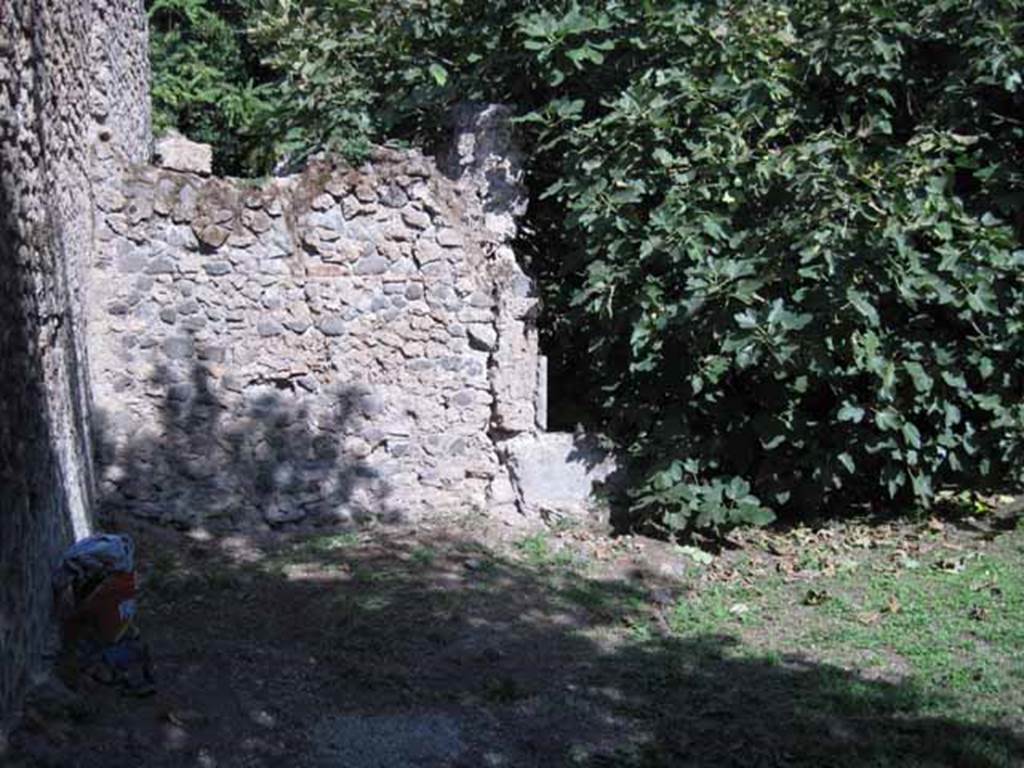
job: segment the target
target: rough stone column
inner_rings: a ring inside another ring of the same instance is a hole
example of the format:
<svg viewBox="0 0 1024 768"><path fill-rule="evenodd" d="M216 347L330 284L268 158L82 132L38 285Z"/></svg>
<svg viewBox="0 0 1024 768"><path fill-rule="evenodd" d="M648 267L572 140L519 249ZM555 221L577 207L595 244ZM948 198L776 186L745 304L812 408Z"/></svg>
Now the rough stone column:
<svg viewBox="0 0 1024 768"><path fill-rule="evenodd" d="M523 182L522 157L515 144L511 128L512 110L498 105L465 105L454 112L455 138L447 159L447 171L466 187L471 199L475 195L477 220L494 242L490 252L497 340L491 356L489 372L493 401L491 434L503 471L495 476L490 487L490 503L494 510L515 508L520 518L529 521L563 514L592 520L594 483L606 483L616 470L614 459L590 436L547 432L547 361L540 353L536 324L539 304L532 282L517 263L512 245L517 232L517 219L525 213L528 198Z"/></svg>
<svg viewBox="0 0 1024 768"><path fill-rule="evenodd" d="M505 105L468 103L458 106L452 111L453 139L447 155L443 162L443 169L467 188L475 190L479 207L478 215L484 228L490 232L498 242L510 242L517 234L517 220L525 213L528 202L527 191L523 182L522 154L515 142L511 122L513 111Z"/></svg>
<svg viewBox="0 0 1024 768"><path fill-rule="evenodd" d="M493 243L490 253L490 266L493 276L495 325L497 337L490 360L489 373L493 400L491 434L501 457L501 442L518 434L533 433L546 427L546 383L545 366L540 355L536 318L539 306L533 283L518 264L511 245L517 233L517 221L525 212L528 202L527 191L523 182L522 155L514 140L511 122L512 112L507 106L466 104L453 111L454 137L445 165L447 172L469 191L469 197L475 200L476 218ZM507 466L491 481L490 501L497 513L514 508L521 514L524 510L521 494Z"/></svg>
<svg viewBox="0 0 1024 768"><path fill-rule="evenodd" d="M491 380L494 399L493 430L506 435L543 428L543 418L537 407L547 400L538 389L545 377L539 374L542 365L538 350L536 315L539 307L532 281L519 266L511 245L517 233L517 221L525 212L528 200L523 180L522 155L515 143L511 125L512 111L504 105L465 104L453 111L454 137L446 162L446 171L475 194L478 221L493 239L491 266L494 278L496 322L498 337L491 363Z"/></svg>

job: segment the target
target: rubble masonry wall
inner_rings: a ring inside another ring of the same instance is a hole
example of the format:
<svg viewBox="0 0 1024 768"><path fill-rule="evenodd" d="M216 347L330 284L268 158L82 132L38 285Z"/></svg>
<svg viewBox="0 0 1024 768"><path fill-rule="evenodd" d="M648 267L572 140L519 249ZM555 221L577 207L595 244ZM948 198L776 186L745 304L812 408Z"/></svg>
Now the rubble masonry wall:
<svg viewBox="0 0 1024 768"><path fill-rule="evenodd" d="M182 525L320 524L412 519L461 509L516 514L518 499L499 448L504 440L544 428L544 369L538 353L531 282L517 265L509 244L523 199L502 107L463 111L452 152L438 162L417 152L381 149L357 168L326 159L311 163L301 174L260 183L207 177L141 164L114 175L98 196L98 242L90 268L88 342L96 407L101 501L107 508Z"/></svg>
<svg viewBox="0 0 1024 768"><path fill-rule="evenodd" d="M89 431L88 361L85 355L83 286L93 236L92 196L99 155L114 153L141 161L149 153L149 114L145 16L141 0L84 0L80 2L0 0L0 660L0 756L4 749L4 724L32 677L43 668L43 655L53 637L49 571L66 542L89 531L92 484Z"/></svg>

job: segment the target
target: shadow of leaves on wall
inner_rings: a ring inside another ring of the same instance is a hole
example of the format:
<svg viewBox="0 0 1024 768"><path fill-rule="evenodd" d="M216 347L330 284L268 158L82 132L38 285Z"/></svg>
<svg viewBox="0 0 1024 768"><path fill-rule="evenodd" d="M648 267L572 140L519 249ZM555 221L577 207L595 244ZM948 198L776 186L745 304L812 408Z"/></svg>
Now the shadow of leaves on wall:
<svg viewBox="0 0 1024 768"><path fill-rule="evenodd" d="M385 477L364 458L369 446L363 441L346 451L346 438L357 434L364 422L362 407L371 395L364 387L338 385L329 410L311 410L310 399L293 378L259 381L238 391L219 389L207 370L197 363L183 382L168 367L157 368L149 383L157 398L157 416L146 420L156 428L136 432L135 422L127 413L96 413L94 432L97 474L101 481L100 510L105 515L127 512L136 516L184 526L207 525L227 527L260 522L276 526L301 522L312 524L360 523L372 518L396 522L400 513L386 511L383 503L390 491Z"/></svg>

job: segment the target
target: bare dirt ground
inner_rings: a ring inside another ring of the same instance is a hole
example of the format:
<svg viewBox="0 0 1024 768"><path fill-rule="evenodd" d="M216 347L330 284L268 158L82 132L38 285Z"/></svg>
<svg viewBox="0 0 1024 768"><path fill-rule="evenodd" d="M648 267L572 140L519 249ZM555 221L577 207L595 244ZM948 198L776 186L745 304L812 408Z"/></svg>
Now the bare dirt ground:
<svg viewBox="0 0 1024 768"><path fill-rule="evenodd" d="M139 554L141 627L153 650L158 692L139 700L100 686L82 690L73 702L32 707L12 765L87 768L199 766L226 767L577 766L943 765L982 766L1024 765L1024 741L1012 730L918 713L899 675L865 676L853 665L830 665L799 650L770 658L739 651L744 634L707 629L679 632L678 602L733 572L756 573L760 563L776 572L786 557L761 547L752 564L749 548L721 554L709 569L668 544L628 537L613 540L580 530L503 541L462 521L438 527L383 528L355 533L211 537L132 526Z"/></svg>

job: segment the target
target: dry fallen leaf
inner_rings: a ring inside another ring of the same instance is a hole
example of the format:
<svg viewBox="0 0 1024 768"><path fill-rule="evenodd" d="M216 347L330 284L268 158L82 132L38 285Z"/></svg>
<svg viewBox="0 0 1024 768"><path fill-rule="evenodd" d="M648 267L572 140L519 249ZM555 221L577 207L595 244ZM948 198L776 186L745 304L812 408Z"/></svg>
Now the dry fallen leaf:
<svg viewBox="0 0 1024 768"><path fill-rule="evenodd" d="M777 556L784 556L789 554L789 547L785 546L780 542L774 539L769 539L766 543L766 547L768 551Z"/></svg>
<svg viewBox="0 0 1024 768"><path fill-rule="evenodd" d="M165 713L165 719L173 725L185 729L191 726L202 724L206 719L205 715L197 710L184 709L182 710L170 710Z"/></svg>
<svg viewBox="0 0 1024 768"><path fill-rule="evenodd" d="M859 622L865 625L872 626L878 624L881 620L881 614L878 612L871 611L873 612L865 612L858 614L857 618Z"/></svg>
<svg viewBox="0 0 1024 768"><path fill-rule="evenodd" d="M826 590L809 589L804 596L802 602L804 605L811 606L821 605L831 597Z"/></svg>
<svg viewBox="0 0 1024 768"><path fill-rule="evenodd" d="M944 558L939 560L935 563L934 567L939 570L950 573L960 573L966 568L964 558Z"/></svg>
<svg viewBox="0 0 1024 768"><path fill-rule="evenodd" d="M793 575L797 569L796 564L790 559L784 559L775 564L778 572L788 576Z"/></svg>
<svg viewBox="0 0 1024 768"><path fill-rule="evenodd" d="M904 550L897 550L891 558L898 568L913 569L920 567L920 563L917 559L913 558Z"/></svg>

